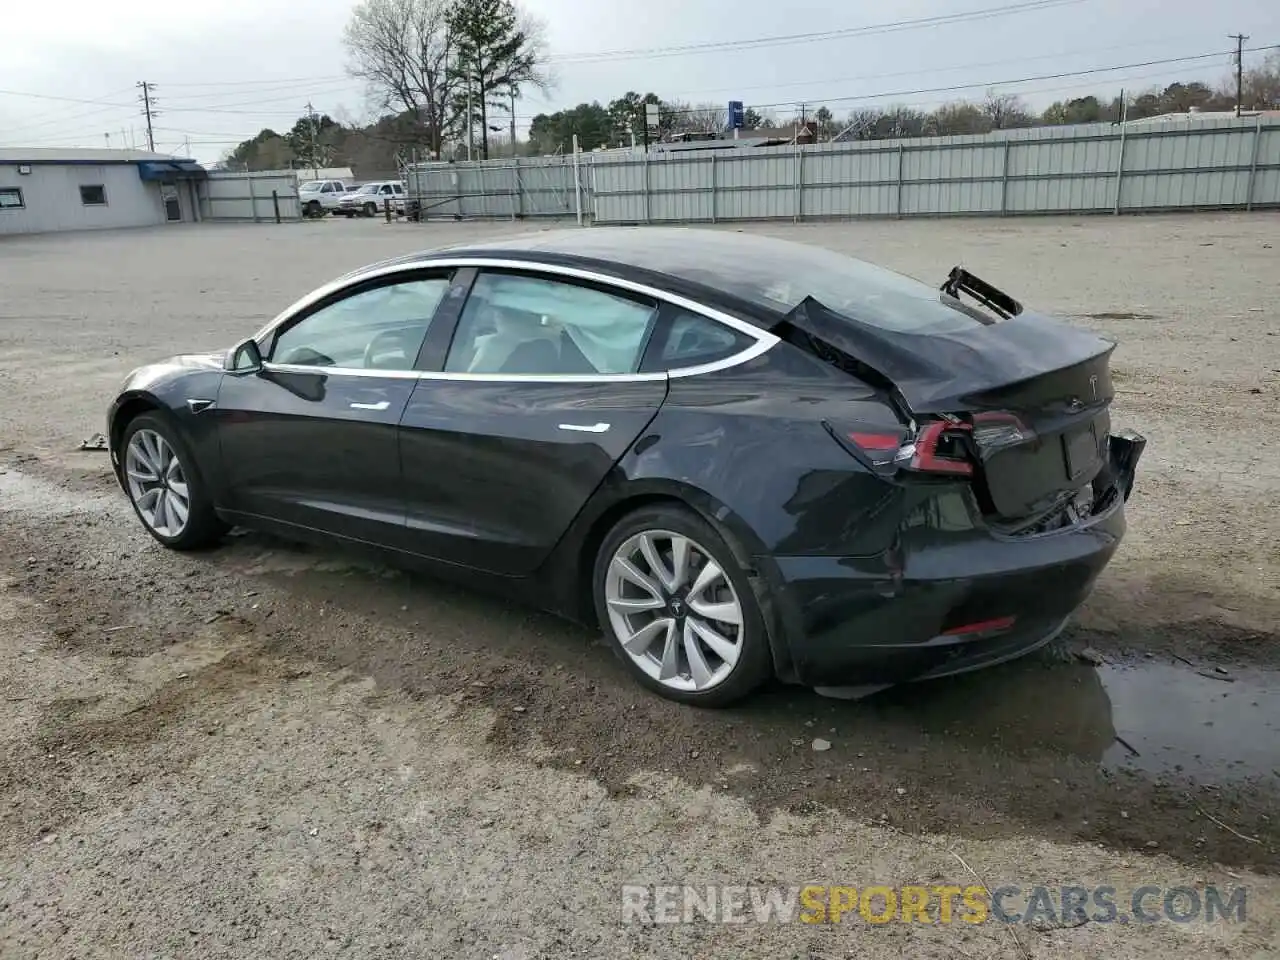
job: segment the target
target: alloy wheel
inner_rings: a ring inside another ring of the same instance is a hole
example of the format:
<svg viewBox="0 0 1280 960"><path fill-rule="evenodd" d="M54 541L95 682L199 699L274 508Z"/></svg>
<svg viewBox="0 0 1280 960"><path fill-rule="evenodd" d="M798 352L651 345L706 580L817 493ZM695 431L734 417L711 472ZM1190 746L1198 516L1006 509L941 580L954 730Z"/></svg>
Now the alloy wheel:
<svg viewBox="0 0 1280 960"><path fill-rule="evenodd" d="M744 609L728 576L708 550L686 535L663 530L649 530L631 536L618 547L610 561L605 580L605 599L610 625L624 652L649 676L671 690L701 693L719 685L731 674L743 651Z"/></svg>
<svg viewBox="0 0 1280 960"><path fill-rule="evenodd" d="M179 537L187 526L190 510L190 493L186 476L179 458L171 445L157 431L142 429L134 433L127 446L124 466L129 494L144 522L156 533L167 538Z"/></svg>

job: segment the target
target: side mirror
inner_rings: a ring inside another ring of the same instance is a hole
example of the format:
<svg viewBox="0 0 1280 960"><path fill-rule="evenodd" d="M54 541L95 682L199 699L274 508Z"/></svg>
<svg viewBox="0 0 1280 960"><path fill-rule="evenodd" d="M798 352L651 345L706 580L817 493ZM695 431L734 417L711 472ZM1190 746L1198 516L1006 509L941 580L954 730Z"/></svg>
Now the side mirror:
<svg viewBox="0 0 1280 960"><path fill-rule="evenodd" d="M260 372L263 367L263 360L256 340L251 338L241 341L228 351L224 360L224 371L236 374L250 374Z"/></svg>

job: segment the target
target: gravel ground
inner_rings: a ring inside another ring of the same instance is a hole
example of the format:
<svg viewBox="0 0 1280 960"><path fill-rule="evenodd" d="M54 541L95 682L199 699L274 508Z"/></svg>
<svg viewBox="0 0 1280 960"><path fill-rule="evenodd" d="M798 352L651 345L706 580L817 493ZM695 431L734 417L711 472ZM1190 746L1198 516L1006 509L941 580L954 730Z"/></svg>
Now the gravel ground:
<svg viewBox="0 0 1280 960"><path fill-rule="evenodd" d="M183 956L544 957L1263 956L1280 940L1280 642L1280 514L1280 217L1261 215L886 223L747 227L851 252L935 282L958 261L1036 305L1118 338L1116 420L1149 436L1125 544L1075 624L1053 650L1001 668L847 704L780 687L725 713L691 712L638 691L593 634L521 608L344 555L244 533L206 555L169 555L143 534L99 454L78 452L126 371L155 357L231 343L317 284L358 265L408 250L511 232L512 225L346 223L185 227L0 241L0 954L6 958ZM971 884L1249 887L1247 923L931 925L620 924L622 883Z"/></svg>

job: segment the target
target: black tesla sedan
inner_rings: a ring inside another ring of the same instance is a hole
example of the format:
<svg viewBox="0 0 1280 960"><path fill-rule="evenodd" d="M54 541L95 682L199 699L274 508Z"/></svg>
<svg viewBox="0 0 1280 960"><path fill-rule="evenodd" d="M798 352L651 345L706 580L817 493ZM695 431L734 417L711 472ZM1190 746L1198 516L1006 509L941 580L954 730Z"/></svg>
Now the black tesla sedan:
<svg viewBox="0 0 1280 960"><path fill-rule="evenodd" d="M397 558L599 625L637 680L671 699L708 706L729 703L771 677L821 687L922 680L991 664L1034 650L1059 632L1117 548L1143 438L1110 430L1112 342L1029 311L1005 293L958 267L937 288L823 249L731 231L616 227L557 231L403 257L353 272L301 299L252 337L221 353L180 357L133 372L110 407L108 437L117 477L151 536L175 550L208 546L231 524L379 548Z"/></svg>

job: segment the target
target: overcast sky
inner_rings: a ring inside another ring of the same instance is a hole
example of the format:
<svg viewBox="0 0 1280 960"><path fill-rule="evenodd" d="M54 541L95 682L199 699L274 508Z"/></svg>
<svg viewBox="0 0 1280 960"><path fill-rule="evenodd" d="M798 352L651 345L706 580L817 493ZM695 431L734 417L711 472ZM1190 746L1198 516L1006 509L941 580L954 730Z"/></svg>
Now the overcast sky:
<svg viewBox="0 0 1280 960"><path fill-rule="evenodd" d="M1180 79L1223 80L1232 68L1226 55L1034 82L1028 78L1222 52L1233 46L1227 34L1248 34L1247 48L1280 44L1280 0L1046 0L1048 7L952 24L670 55L671 47L839 30L1009 6L1019 0L899 0L894 4L814 0L524 0L524 7L545 21L557 85L549 97L520 101L516 111L522 127L537 113L596 99L605 102L629 90L654 91L664 98L767 105L782 117L826 102L838 118L854 107L903 103L926 108L947 100L982 96L988 86L1023 95L1037 108L1066 96L1143 88ZM157 148L180 153L187 138L191 154L208 163L264 127L288 129L308 103L349 123L371 115L363 85L346 77L342 34L353 0L237 0L165 6L95 0L64 0L55 6L13 2L6 4L4 53L0 58L0 146L57 146L146 146L134 82L145 79L157 85ZM652 51L599 58L612 51ZM1246 53L1246 66L1265 56Z"/></svg>

